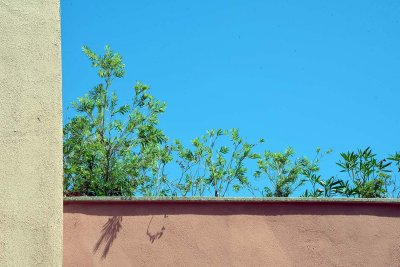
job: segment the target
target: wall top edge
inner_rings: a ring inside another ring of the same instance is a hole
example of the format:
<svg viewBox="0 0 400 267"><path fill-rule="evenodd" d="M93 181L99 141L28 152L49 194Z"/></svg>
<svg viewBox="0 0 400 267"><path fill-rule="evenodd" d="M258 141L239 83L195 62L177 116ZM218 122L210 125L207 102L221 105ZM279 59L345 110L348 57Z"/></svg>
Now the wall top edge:
<svg viewBox="0 0 400 267"><path fill-rule="evenodd" d="M322 203L332 203L355 204L361 203L370 204L400 204L400 199L392 198L286 198L282 197L276 198L256 198L248 197L236 198L228 197L224 198L208 197L174 197L123 197L119 196L97 197L80 196L78 197L64 197L64 203L83 202L91 203L94 202L177 202L184 203L188 202L199 203L203 202L210 203L208 202L219 203Z"/></svg>

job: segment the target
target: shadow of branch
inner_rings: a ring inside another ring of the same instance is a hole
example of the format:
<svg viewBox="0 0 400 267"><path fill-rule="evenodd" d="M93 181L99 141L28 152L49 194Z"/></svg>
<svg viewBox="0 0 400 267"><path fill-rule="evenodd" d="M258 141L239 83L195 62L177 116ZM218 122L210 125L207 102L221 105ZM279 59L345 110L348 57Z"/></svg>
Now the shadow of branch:
<svg viewBox="0 0 400 267"><path fill-rule="evenodd" d="M148 225L146 233L149 238L150 242L152 243L156 240L161 238L163 235L166 228L164 227L166 226L162 226L161 230L156 232L157 233L151 233L149 230L151 224L154 217L155 216L152 216ZM164 218L168 217L166 216L168 215L164 215Z"/></svg>
<svg viewBox="0 0 400 267"><path fill-rule="evenodd" d="M93 250L93 253L97 253L97 252L100 248L100 247L104 245L104 247L101 258L104 259L106 258L109 251L113 243L116 238L118 233L122 227L122 221L123 217L121 216L113 216L108 219L108 220L103 226L99 240L96 243Z"/></svg>

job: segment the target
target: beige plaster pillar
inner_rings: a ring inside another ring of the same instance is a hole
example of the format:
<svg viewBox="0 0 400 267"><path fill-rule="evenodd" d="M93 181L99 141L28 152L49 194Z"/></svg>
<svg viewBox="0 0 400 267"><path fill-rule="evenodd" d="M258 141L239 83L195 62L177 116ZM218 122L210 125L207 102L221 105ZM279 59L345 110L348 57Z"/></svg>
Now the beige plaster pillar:
<svg viewBox="0 0 400 267"><path fill-rule="evenodd" d="M0 266L61 266L62 262L62 119L61 96L61 58L60 35L60 11L59 0L0 0Z"/></svg>

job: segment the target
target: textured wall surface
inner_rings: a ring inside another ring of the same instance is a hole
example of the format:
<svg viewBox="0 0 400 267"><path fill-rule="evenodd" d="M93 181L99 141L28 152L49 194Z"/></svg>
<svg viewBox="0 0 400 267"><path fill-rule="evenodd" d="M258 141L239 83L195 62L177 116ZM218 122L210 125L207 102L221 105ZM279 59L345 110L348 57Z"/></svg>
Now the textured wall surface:
<svg viewBox="0 0 400 267"><path fill-rule="evenodd" d="M60 24L59 0L0 0L0 116L0 266L61 266L62 262L62 136Z"/></svg>
<svg viewBox="0 0 400 267"><path fill-rule="evenodd" d="M352 203L250 203L163 202L121 202L117 203L68 202L64 202L64 266L398 266L400 262L400 204Z"/></svg>

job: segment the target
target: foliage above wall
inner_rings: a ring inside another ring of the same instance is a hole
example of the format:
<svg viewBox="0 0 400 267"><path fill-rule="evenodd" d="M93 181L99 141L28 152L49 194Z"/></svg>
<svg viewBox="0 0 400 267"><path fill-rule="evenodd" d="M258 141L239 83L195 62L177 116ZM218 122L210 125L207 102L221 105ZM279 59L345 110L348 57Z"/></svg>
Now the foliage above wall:
<svg viewBox="0 0 400 267"><path fill-rule="evenodd" d="M85 95L72 104L76 114L64 125L64 191L66 195L109 196L208 196L223 197L233 193L248 191L252 196L271 197L287 197L296 194L305 197L333 197L337 196L370 198L399 197L400 193L396 181L396 173L400 173L400 154L396 153L386 158L378 159L370 148L353 152L341 153L341 158L337 164L341 169L341 174L325 179L319 174L319 160L332 151L321 152L318 148L313 161L304 157L296 158L293 149L289 148L282 152L266 151L260 154L253 151L264 143L263 138L254 143L247 142L239 133L238 129L224 130L220 129L210 130L203 136L193 139L191 147L186 147L178 140L171 142L158 127L158 116L166 111L166 104L156 99L151 95L149 86L139 83L135 84L130 102L120 105L117 93L112 89L113 81L125 77L125 68L121 55L112 51L110 47L106 46L104 55L98 55L84 45L83 52L89 59L102 81ZM251 172L248 166L253 166L255 171ZM256 187L262 183L264 188Z"/></svg>

